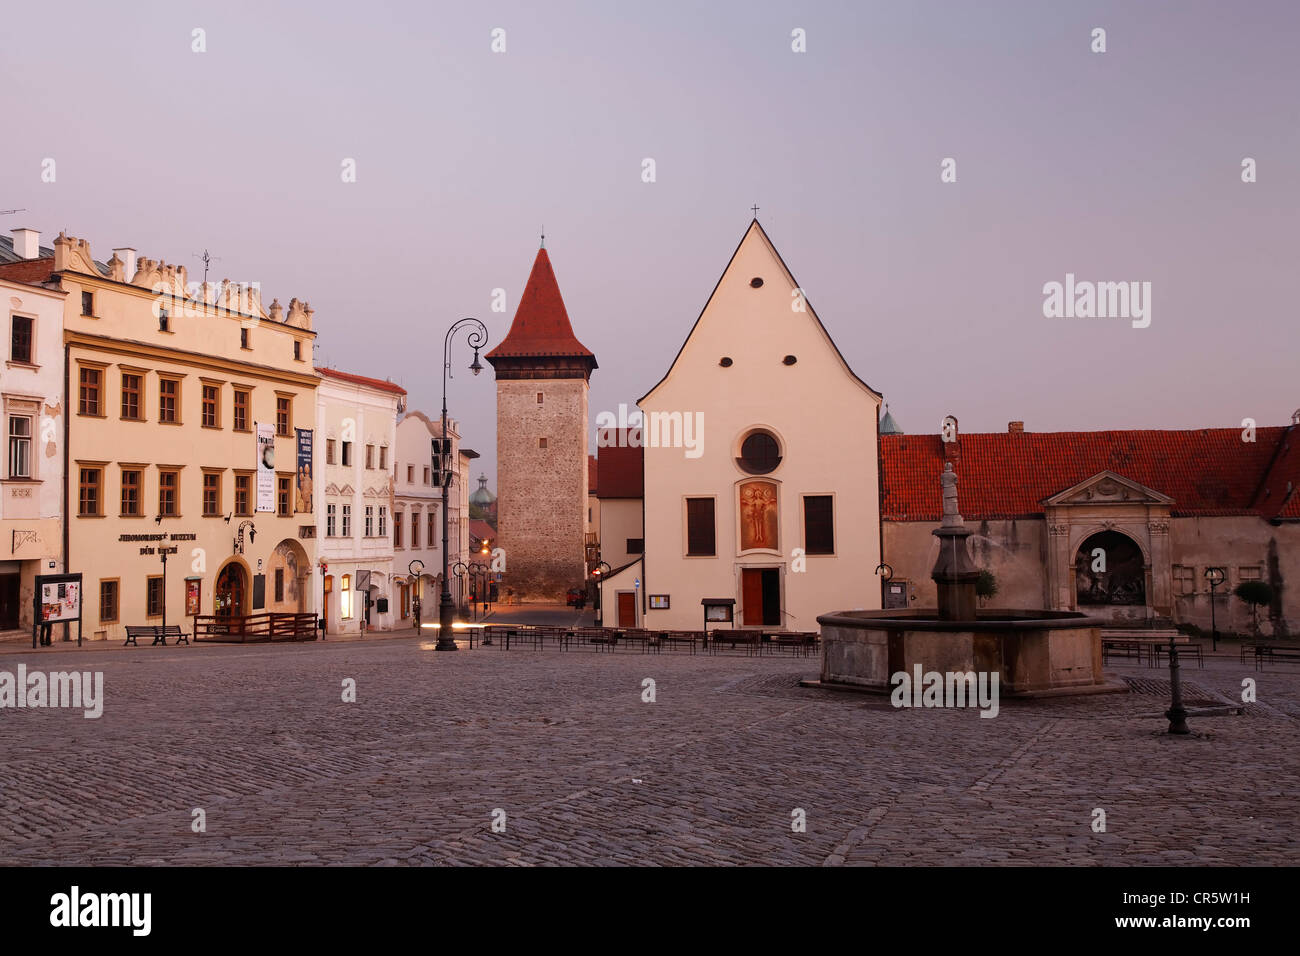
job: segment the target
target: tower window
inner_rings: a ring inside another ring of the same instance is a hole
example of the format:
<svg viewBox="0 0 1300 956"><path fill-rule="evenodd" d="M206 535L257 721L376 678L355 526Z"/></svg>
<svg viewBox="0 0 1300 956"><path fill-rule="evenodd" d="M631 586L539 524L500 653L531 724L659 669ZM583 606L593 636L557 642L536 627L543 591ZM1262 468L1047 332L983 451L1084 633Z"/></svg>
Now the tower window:
<svg viewBox="0 0 1300 956"><path fill-rule="evenodd" d="M545 436L538 439L538 449L546 449L548 440Z"/></svg>

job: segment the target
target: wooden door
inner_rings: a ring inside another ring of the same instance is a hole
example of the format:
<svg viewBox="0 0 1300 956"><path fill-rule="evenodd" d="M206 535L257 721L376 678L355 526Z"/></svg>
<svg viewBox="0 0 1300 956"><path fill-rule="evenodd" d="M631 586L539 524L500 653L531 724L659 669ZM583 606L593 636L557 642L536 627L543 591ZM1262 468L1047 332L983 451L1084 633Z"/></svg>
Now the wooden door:
<svg viewBox="0 0 1300 956"><path fill-rule="evenodd" d="M742 625L747 626L760 626L764 623L763 618L763 586L762 569L742 569Z"/></svg>
<svg viewBox="0 0 1300 956"><path fill-rule="evenodd" d="M0 630L10 630L17 629L19 625L19 614L20 574L14 573L0 575Z"/></svg>
<svg viewBox="0 0 1300 956"><path fill-rule="evenodd" d="M617 592L617 623L619 627L636 627L635 592Z"/></svg>

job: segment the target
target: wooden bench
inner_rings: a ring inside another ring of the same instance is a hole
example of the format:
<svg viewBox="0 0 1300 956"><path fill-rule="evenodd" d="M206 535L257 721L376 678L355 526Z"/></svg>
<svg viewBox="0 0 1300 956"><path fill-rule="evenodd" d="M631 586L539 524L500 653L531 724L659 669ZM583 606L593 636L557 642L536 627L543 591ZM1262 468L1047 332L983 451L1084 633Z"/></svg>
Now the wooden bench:
<svg viewBox="0 0 1300 956"><path fill-rule="evenodd" d="M756 653L761 653L761 644L765 635L756 631L724 630L715 630L707 633L707 646L711 653L715 654L719 652L721 645L726 644L733 650L739 645L744 645L748 657Z"/></svg>
<svg viewBox="0 0 1300 956"><path fill-rule="evenodd" d="M696 645L701 636L696 632L690 631L665 631L660 633L658 638L660 645L670 649L675 646L689 646L690 653L694 655Z"/></svg>
<svg viewBox="0 0 1300 956"><path fill-rule="evenodd" d="M166 638L169 632L157 626L142 626L126 625L127 636L123 646L132 645L138 647L138 637L153 638L150 647L161 643L166 647Z"/></svg>
<svg viewBox="0 0 1300 956"><path fill-rule="evenodd" d="M1284 662L1300 662L1300 646L1284 645L1264 645L1263 653L1256 655L1256 670L1260 670L1265 663L1275 661Z"/></svg>
<svg viewBox="0 0 1300 956"><path fill-rule="evenodd" d="M167 625L159 627L159 630L163 631L163 643L166 644L166 638L174 638L177 645L182 643L189 645L189 635L181 630L180 625Z"/></svg>
<svg viewBox="0 0 1300 956"><path fill-rule="evenodd" d="M1201 669L1204 665L1203 660L1202 645L1198 643L1190 643L1183 645L1176 645L1180 659L1187 657L1194 657ZM1168 644L1156 644L1151 647L1153 666L1160 666L1162 655L1168 655L1170 648Z"/></svg>
<svg viewBox="0 0 1300 956"><path fill-rule="evenodd" d="M817 632L785 632L772 635L771 647L778 649L790 648L792 655L799 653L807 657L816 646L819 636Z"/></svg>
<svg viewBox="0 0 1300 956"><path fill-rule="evenodd" d="M1136 658L1140 660L1144 657L1150 657L1151 642L1135 639L1104 638L1102 642L1103 656L1103 662L1108 662L1111 657Z"/></svg>

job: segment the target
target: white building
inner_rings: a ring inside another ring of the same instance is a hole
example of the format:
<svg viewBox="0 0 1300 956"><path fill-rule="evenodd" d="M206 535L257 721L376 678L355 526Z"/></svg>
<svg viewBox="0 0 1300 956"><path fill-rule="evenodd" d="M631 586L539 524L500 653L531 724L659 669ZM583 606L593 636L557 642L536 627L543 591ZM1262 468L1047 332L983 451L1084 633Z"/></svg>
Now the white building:
<svg viewBox="0 0 1300 956"><path fill-rule="evenodd" d="M66 409L63 397L63 315L67 293L11 278L0 278L0 317L4 318L5 366L0 385L6 448L0 497L0 638L30 639L33 620L35 575L63 572L62 521L63 468ZM0 263L17 263L53 256L53 249L40 250L38 232L15 228L12 239L0 236Z"/></svg>
<svg viewBox="0 0 1300 956"><path fill-rule="evenodd" d="M759 223L753 220L666 375L638 404L647 417L644 434L644 556L602 584L604 620L657 628L702 628L702 600L734 601L735 627L770 630L818 631L817 615L845 608L880 608L881 537L877 421L881 396L853 373ZM599 489L606 494L606 447L598 457ZM602 546L613 537L610 515L601 514Z"/></svg>
<svg viewBox="0 0 1300 956"><path fill-rule="evenodd" d="M396 467L394 491L394 570L399 579L395 587L395 626L411 626L414 622L414 601L419 600L422 622L436 621L441 588L442 550L441 506L442 489L436 485L432 461L432 439L441 437L441 421L412 410L398 423L396 433ZM469 563L469 467L477 453L461 447L457 421L449 419L448 432L457 466L449 492L448 530L449 566ZM458 607L462 604L464 578L453 571L450 581L451 594Z"/></svg>
<svg viewBox="0 0 1300 956"><path fill-rule="evenodd" d="M329 369L318 369L322 378L317 393L317 439L325 448L314 451L318 469L313 482L318 505L316 510L320 581L327 635L355 633L362 630L388 630L398 625L394 572L405 573L405 566L395 570L393 542L393 496L397 417L405 405L406 391L394 383Z"/></svg>

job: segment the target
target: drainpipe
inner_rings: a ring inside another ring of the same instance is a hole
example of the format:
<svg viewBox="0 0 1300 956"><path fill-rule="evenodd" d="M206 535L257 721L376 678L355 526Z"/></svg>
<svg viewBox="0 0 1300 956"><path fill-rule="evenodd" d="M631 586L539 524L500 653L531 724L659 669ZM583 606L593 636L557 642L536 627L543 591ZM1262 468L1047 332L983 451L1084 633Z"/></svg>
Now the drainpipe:
<svg viewBox="0 0 1300 956"><path fill-rule="evenodd" d="M70 519L69 504L70 479L69 475L70 457L69 439L70 427L70 373L69 369L70 345L65 341L65 350L63 374L64 395L63 410L63 481L62 538L62 562L61 573L67 573L69 566ZM63 640L70 641L70 624L64 623ZM85 593L83 580L82 599L84 613L85 605Z"/></svg>

